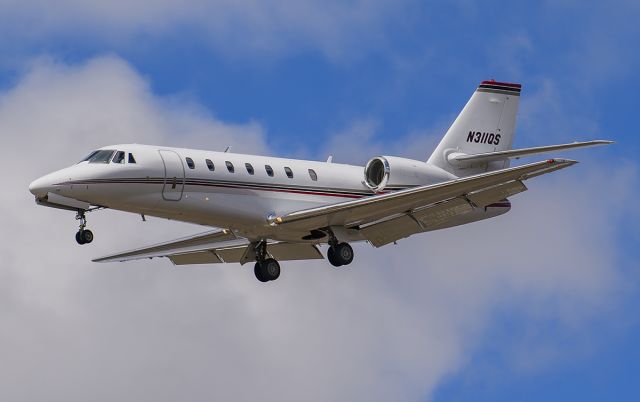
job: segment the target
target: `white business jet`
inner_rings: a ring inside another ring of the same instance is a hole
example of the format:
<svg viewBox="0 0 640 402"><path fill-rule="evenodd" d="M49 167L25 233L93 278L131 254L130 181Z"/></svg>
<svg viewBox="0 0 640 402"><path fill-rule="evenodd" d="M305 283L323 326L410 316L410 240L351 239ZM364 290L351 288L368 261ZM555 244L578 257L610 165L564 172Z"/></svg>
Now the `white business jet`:
<svg viewBox="0 0 640 402"><path fill-rule="evenodd" d="M186 238L99 258L95 262L123 261L167 256L175 265L255 262L254 273L258 280L265 282L277 279L281 273L278 261L324 258L317 245L328 244L327 259L335 267L351 264L354 254L350 242L367 241L377 248L415 234L464 224L498 216L510 210L509 197L527 190L524 180L574 165L576 160L551 159L514 167L509 167L511 159L552 151L612 143L602 140L512 150L521 85L483 80L427 162L394 156L375 156L364 167L335 163L277 158L272 157L134 144L112 145L93 151L79 163L32 181L29 188L40 205L75 211L81 224L75 240L80 244L92 243L93 233L86 229L86 213L105 208L182 221L220 228Z"/></svg>

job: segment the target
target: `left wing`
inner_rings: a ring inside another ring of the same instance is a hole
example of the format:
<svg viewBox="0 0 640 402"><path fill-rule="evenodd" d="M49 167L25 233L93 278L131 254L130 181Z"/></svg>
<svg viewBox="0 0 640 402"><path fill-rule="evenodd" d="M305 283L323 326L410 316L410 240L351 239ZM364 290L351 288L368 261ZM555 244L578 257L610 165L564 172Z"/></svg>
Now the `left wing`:
<svg viewBox="0 0 640 402"><path fill-rule="evenodd" d="M276 226L281 226L300 231L336 226L359 227L374 222L405 214L412 214L426 207L457 198L461 198L478 206L473 200L474 195L479 195L485 203L487 199L494 198L494 202L504 199L509 192L520 192L519 188L522 180L561 169L573 165L576 161L560 159L548 159L550 160L475 175L432 185L426 185L341 203L303 210L272 218L271 223Z"/></svg>
<svg viewBox="0 0 640 402"><path fill-rule="evenodd" d="M253 248L255 244L244 238L238 237L231 231L226 229L203 233L168 242L94 259L93 262L121 262L146 258L165 257L169 258L174 265L225 263L245 263L254 260ZM323 259L322 255L316 246L310 244L279 242L268 242L267 253L273 258L281 261L292 260Z"/></svg>

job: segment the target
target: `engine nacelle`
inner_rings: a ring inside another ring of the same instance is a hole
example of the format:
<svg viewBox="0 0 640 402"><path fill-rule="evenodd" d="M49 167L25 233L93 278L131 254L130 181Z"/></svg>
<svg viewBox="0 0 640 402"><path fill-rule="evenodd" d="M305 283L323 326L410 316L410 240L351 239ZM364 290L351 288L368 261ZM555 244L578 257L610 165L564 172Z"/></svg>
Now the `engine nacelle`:
<svg viewBox="0 0 640 402"><path fill-rule="evenodd" d="M398 157L388 156L379 156L373 158L366 164L364 173L366 185L376 192L380 192L385 189L390 190L429 184L440 182L451 179L456 177L437 167L430 165L425 162L421 161Z"/></svg>

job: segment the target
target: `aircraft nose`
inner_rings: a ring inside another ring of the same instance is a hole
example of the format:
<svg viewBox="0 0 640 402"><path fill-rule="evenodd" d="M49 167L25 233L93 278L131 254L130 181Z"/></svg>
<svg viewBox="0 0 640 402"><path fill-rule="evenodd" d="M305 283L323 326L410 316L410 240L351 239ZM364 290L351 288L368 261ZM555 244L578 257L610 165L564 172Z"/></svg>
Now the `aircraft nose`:
<svg viewBox="0 0 640 402"><path fill-rule="evenodd" d="M30 183L29 188L30 192L37 197L45 196L49 192L50 192L53 186L53 183L48 175L39 178Z"/></svg>

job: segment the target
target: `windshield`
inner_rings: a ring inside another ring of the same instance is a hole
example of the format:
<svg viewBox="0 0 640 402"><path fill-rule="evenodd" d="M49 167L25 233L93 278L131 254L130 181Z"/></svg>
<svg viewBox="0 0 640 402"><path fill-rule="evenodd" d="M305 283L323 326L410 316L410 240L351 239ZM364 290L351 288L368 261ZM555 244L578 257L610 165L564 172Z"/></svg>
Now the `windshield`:
<svg viewBox="0 0 640 402"><path fill-rule="evenodd" d="M88 160L95 155L98 151L92 151L92 152L80 161L78 163L84 162Z"/></svg>
<svg viewBox="0 0 640 402"><path fill-rule="evenodd" d="M93 153L87 158L87 159L89 163L101 163L108 164L111 159L111 158L116 150L100 150Z"/></svg>

